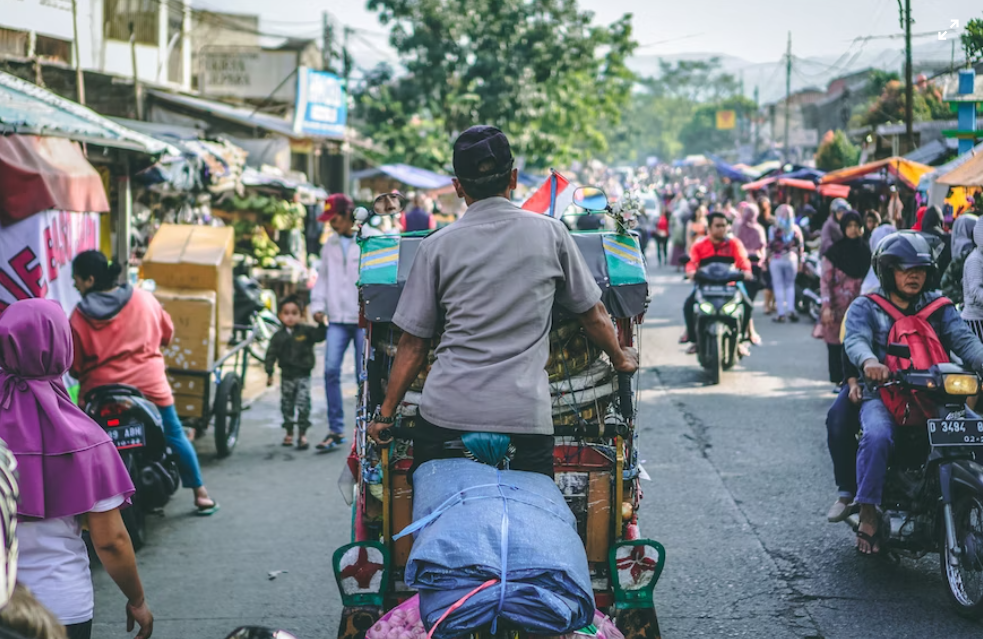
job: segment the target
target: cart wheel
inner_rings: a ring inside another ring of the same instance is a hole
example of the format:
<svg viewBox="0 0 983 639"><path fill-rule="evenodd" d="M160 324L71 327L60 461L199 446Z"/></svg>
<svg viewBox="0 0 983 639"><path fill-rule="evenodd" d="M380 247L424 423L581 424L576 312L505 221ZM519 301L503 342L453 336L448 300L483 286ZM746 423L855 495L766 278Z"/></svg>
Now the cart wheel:
<svg viewBox="0 0 983 639"><path fill-rule="evenodd" d="M215 396L214 414L215 418L214 433L217 452L219 459L229 456L237 443L241 420L242 403L240 377L233 373L229 373L222 378Z"/></svg>

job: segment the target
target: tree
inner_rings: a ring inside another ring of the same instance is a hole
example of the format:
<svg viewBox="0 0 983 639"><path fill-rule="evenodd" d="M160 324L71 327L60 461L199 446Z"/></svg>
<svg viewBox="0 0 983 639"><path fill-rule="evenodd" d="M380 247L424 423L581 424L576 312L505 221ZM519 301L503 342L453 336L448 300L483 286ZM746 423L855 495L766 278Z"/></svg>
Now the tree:
<svg viewBox="0 0 983 639"><path fill-rule="evenodd" d="M961 36L961 40L965 55L969 64L973 64L979 61L983 60L983 19L979 18L975 18L968 21L965 25L964 31Z"/></svg>
<svg viewBox="0 0 983 639"><path fill-rule="evenodd" d="M699 106L704 103L717 103L736 96L740 85L733 76L721 71L719 57L707 60L667 62L661 59L659 77L640 79L619 126L607 126L610 149L608 160L636 162L652 155L664 158L678 157L687 148L681 136L687 130L687 140L693 145L700 146L700 138L707 130L704 121L702 126L691 123ZM720 151L726 148L733 148L734 140L733 132L715 132L706 142L711 145L700 150ZM749 100L742 103L739 115L747 116L754 111ZM715 128L715 106L713 122L710 126Z"/></svg>
<svg viewBox="0 0 983 639"><path fill-rule="evenodd" d="M574 0L369 0L369 6L390 29L390 40L408 71L408 78L394 82L390 96L400 100L400 121L387 125L378 85L368 88L379 93L375 100L369 98L358 115L364 118L366 133L389 145L378 137L392 135L391 146L398 147L407 135L403 130L414 115L442 133L449 148L454 135L477 123L496 125L508 133L516 154L526 156L527 166L546 167L572 158L578 150L603 153L607 148L602 123L618 122L623 107L629 100L634 77L624 63L636 45L631 36L630 14L608 27L592 26L593 14L579 11Z"/></svg>
<svg viewBox="0 0 983 639"><path fill-rule="evenodd" d="M722 130L716 129L716 122L717 112L723 110L735 110L738 121L747 120L755 111L755 102L743 96L733 96L726 99L701 105L696 108L689 122L684 125L679 135L679 139L686 153L713 153L733 149L737 141L739 129Z"/></svg>
<svg viewBox="0 0 983 639"><path fill-rule="evenodd" d="M885 85L880 96L867 106L862 107L853 123L862 126L876 126L882 124L894 122L903 122L905 118L905 107L906 99L904 86L900 81L892 80ZM913 99L912 108L914 121L932 120L932 110L921 90L913 92Z"/></svg>
<svg viewBox="0 0 983 639"><path fill-rule="evenodd" d="M859 160L861 149L850 141L842 130L827 131L815 156L816 168L825 171L831 171L856 165Z"/></svg>

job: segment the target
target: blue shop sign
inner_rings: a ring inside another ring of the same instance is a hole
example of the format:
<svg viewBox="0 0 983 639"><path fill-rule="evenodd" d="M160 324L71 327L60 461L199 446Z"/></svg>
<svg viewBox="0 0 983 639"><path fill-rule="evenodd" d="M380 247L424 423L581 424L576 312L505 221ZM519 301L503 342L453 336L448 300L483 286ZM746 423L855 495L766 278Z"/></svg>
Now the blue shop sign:
<svg viewBox="0 0 983 639"><path fill-rule="evenodd" d="M343 139L347 113L347 103L343 81L334 74L301 67L298 71L298 84L294 126L295 132Z"/></svg>

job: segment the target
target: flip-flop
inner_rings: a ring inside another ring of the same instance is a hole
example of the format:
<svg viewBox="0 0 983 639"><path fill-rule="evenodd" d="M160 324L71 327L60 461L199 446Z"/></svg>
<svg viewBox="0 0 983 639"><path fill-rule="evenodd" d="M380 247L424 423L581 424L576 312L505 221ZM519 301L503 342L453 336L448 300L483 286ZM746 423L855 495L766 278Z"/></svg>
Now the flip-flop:
<svg viewBox="0 0 983 639"><path fill-rule="evenodd" d="M304 441L302 442L298 442L297 445L297 450L301 451L305 451L309 449L310 445L308 441Z"/></svg>
<svg viewBox="0 0 983 639"><path fill-rule="evenodd" d="M286 447L292 447L294 444L292 436L289 436L285 437L281 444L281 446Z"/></svg>
<svg viewBox="0 0 983 639"><path fill-rule="evenodd" d="M196 503L196 510L195 512L196 516L210 516L216 513L220 509L220 505L213 500L209 500L213 503L209 506L201 506Z"/></svg>
<svg viewBox="0 0 983 639"><path fill-rule="evenodd" d="M760 346L763 342L763 341L760 335L755 335L751 337L750 337L748 341L754 346Z"/></svg>

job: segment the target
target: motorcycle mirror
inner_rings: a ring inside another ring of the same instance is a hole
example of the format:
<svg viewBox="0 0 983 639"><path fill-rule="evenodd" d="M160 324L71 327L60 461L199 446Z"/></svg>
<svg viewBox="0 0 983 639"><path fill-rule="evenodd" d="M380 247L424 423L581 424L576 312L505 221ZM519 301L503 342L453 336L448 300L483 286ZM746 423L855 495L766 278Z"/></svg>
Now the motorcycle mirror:
<svg viewBox="0 0 983 639"><path fill-rule="evenodd" d="M392 192L383 194L378 196L373 203L373 209L377 215L395 215L400 213L405 209L407 201L405 196L398 192Z"/></svg>
<svg viewBox="0 0 983 639"><path fill-rule="evenodd" d="M887 354L901 359L911 359L911 351L909 346L899 343L890 343L888 347Z"/></svg>
<svg viewBox="0 0 983 639"><path fill-rule="evenodd" d="M227 636L226 639L297 639L294 635L282 630L274 630L270 628L255 626L245 626L237 629Z"/></svg>
<svg viewBox="0 0 983 639"><path fill-rule="evenodd" d="M577 188L574 193L573 200L574 204L583 209L593 211L602 211L608 209L608 199L604 191L596 187L590 186L583 186Z"/></svg>

